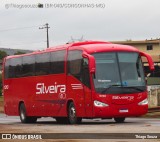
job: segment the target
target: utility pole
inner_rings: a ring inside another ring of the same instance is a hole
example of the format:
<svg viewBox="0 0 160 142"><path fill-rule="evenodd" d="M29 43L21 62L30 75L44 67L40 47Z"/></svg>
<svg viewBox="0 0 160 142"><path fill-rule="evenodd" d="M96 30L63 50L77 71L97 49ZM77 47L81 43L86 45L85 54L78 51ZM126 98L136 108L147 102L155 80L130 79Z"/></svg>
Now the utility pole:
<svg viewBox="0 0 160 142"><path fill-rule="evenodd" d="M43 27L39 27L39 29L45 29L46 28L47 32L46 30L47 34L47 48L49 48L49 38L48 29L50 28L48 23L46 23Z"/></svg>

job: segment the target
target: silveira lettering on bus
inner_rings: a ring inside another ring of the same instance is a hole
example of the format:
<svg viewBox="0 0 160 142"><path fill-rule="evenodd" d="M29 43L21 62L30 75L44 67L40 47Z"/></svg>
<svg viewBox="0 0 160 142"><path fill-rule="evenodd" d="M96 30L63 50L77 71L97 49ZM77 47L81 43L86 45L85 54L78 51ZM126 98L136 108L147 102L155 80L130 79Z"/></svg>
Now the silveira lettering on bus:
<svg viewBox="0 0 160 142"><path fill-rule="evenodd" d="M66 85L59 85L55 82L54 84L49 86L45 85L45 83L37 83L36 86L36 94L44 94L51 93L49 94L60 93L65 93L66 91Z"/></svg>

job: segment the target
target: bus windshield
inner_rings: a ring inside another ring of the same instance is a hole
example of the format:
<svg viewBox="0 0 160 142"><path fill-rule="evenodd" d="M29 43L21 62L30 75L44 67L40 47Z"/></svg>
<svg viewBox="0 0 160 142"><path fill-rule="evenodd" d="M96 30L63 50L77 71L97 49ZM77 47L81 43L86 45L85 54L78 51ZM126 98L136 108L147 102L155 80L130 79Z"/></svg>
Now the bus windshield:
<svg viewBox="0 0 160 142"><path fill-rule="evenodd" d="M93 78L96 92L102 94L122 94L133 93L142 92L146 90L146 85L145 81L144 72L141 59L139 53L133 52L107 52L105 53L96 53L92 55L95 57L96 63L96 72Z"/></svg>

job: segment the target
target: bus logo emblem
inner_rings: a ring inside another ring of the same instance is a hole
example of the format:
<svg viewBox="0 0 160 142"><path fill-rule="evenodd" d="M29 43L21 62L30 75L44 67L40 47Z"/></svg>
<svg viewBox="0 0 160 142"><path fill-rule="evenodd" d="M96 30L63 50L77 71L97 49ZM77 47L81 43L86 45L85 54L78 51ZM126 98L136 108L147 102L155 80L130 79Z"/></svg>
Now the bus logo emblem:
<svg viewBox="0 0 160 142"><path fill-rule="evenodd" d="M37 83L36 86L36 94L50 94L61 93L65 93L66 91L66 85L58 85L56 81L54 84L49 86L45 85L45 83Z"/></svg>

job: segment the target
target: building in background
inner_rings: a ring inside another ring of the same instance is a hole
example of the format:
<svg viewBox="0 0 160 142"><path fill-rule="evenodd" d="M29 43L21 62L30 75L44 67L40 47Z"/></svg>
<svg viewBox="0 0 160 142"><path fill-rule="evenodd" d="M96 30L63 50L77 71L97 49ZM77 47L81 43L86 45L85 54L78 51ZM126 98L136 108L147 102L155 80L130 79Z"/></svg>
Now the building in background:
<svg viewBox="0 0 160 142"><path fill-rule="evenodd" d="M130 45L138 48L138 49L151 55L154 61L159 63L160 61L160 39L153 39L149 40L145 39L147 40L131 41L133 40L119 41L113 41L113 43L119 44Z"/></svg>

